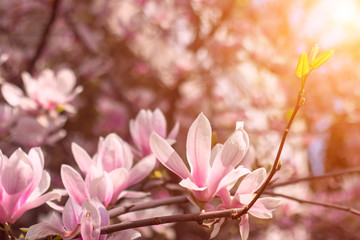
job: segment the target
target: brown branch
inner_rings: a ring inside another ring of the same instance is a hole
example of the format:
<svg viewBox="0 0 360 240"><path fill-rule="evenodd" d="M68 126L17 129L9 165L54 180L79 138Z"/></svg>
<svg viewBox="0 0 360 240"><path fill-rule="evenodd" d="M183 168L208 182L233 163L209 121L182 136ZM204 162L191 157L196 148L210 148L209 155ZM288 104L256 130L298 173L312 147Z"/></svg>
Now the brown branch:
<svg viewBox="0 0 360 240"><path fill-rule="evenodd" d="M188 196L177 196L173 197L168 198L149 201L136 203L132 203L121 206L111 209L108 211L110 218L112 218L128 212L137 211L156 207L165 205L176 204L184 203L188 202L187 197Z"/></svg>
<svg viewBox="0 0 360 240"><path fill-rule="evenodd" d="M297 198L287 195L278 193L270 192L266 192L266 191L262 193L273 196L286 198L291 200L296 201L300 203L312 204L313 205L325 207L347 212L350 213L360 216L360 211L349 207L345 207L340 205L334 204L324 203L307 200Z"/></svg>
<svg viewBox="0 0 360 240"><path fill-rule="evenodd" d="M271 181L276 172L280 169L281 165L279 165L281 153L286 139L289 131L292 125L294 119L298 111L303 104L304 104L305 100L303 97L304 91L304 84L305 83L303 83L299 92L296 104L288 123L283 133L283 134L279 148L271 170L267 178L261 187L257 192L255 196L251 202L239 213L239 217L244 214L248 212L248 211L255 203L260 197L267 187ZM303 82L305 82L306 79L303 79Z"/></svg>
<svg viewBox="0 0 360 240"><path fill-rule="evenodd" d="M58 8L60 4L60 0L54 0L52 6L50 17L46 25L42 34L39 42L34 55L32 58L29 62L27 69L28 72L32 74L33 71L36 63L38 59L39 59L47 45L51 29L54 23L57 16L58 10Z"/></svg>
<svg viewBox="0 0 360 240"><path fill-rule="evenodd" d="M230 218L237 219L240 214L243 210L241 207L236 209L231 209L209 212L204 212L192 214L187 214L173 215L158 217L149 218L135 221L128 222L124 222L107 226L101 227L101 234L108 234L122 230L135 228L140 227L169 223L182 222L193 221L200 224L204 221L202 220L220 218L225 217Z"/></svg>
<svg viewBox="0 0 360 240"><path fill-rule="evenodd" d="M348 169L336 171L332 172L317 176L312 176L294 179L278 183L271 184L268 188L271 189L277 187L289 185L305 181L314 181L327 178L335 177L343 175L358 173L360 173L360 168L354 168L352 169Z"/></svg>

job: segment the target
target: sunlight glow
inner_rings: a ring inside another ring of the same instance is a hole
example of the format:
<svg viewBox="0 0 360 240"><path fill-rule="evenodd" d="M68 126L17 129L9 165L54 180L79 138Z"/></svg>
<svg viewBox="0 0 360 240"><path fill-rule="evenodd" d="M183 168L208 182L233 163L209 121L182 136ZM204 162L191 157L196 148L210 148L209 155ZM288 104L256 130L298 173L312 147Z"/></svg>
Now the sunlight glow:
<svg viewBox="0 0 360 240"><path fill-rule="evenodd" d="M353 0L349 0L345 1L335 1L336 4L330 4L331 8L330 9L333 20L339 24L345 24L356 23L354 22L358 20L359 5Z"/></svg>

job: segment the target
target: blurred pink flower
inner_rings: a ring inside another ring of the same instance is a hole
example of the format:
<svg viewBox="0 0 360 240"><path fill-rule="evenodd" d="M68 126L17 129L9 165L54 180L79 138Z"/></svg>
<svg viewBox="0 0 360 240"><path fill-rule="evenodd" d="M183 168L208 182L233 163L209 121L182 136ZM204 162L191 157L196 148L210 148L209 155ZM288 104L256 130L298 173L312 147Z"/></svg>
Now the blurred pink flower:
<svg viewBox="0 0 360 240"><path fill-rule="evenodd" d="M176 152L169 144L169 143L156 133L151 134L150 145L153 152L160 162L170 170L182 178L180 185L188 189L197 201L208 203L212 200L221 189L227 186L249 171L241 166L235 169L247 152L249 145L249 140L247 134L240 124L237 129L227 140L224 145L217 144L211 151L211 144L212 132L210 124L208 120L202 112L191 126L188 133L186 146L187 150L187 158L191 169L190 173L180 156Z"/></svg>
<svg viewBox="0 0 360 240"><path fill-rule="evenodd" d="M160 109L155 109L155 111L147 110L142 109L138 114L135 119L130 121L130 133L133 141L137 147L141 151L141 155L144 156L151 154L150 143L149 145L150 136L153 131L157 133L161 137L166 139L173 143L178 134L179 128L179 124L177 123L166 137L167 125L166 120L163 114Z"/></svg>
<svg viewBox="0 0 360 240"><path fill-rule="evenodd" d="M53 71L49 69L45 69L40 74L36 80L29 73L25 72L22 75L26 96L21 89L14 85L9 83L4 83L1 90L4 98L9 104L27 111L31 111L41 109L52 111L56 110L58 106L69 112L75 112L74 107L70 103L83 89L80 85L75 88L76 80L74 73L68 69L61 70L55 75Z"/></svg>
<svg viewBox="0 0 360 240"><path fill-rule="evenodd" d="M35 240L40 238L44 238L50 235L61 235L63 239L72 239L81 232L81 238L76 239L95 240L104 240L107 236L104 234L100 235L100 227L109 225L110 221L108 213L105 207L100 203L98 199L93 199L85 202L80 206L69 198L62 214L62 219L53 212L49 221L36 224L30 227L25 238L27 240Z"/></svg>
<svg viewBox="0 0 360 240"><path fill-rule="evenodd" d="M108 175L113 189L112 197L109 203L114 204L119 199L126 196L136 197L140 197L144 196L144 192L124 191L127 188L139 182L149 175L155 166L156 160L154 156L150 155L142 159L134 166L133 165L134 156L132 154L130 146L115 134L110 134L105 138L100 138L97 152L93 158L90 157L87 152L75 143L72 144L72 149L74 157L81 171L87 176L92 168L98 171L103 171L104 175ZM82 186L79 186L79 191L81 191ZM67 188L73 188L71 184Z"/></svg>
<svg viewBox="0 0 360 240"><path fill-rule="evenodd" d="M97 99L96 105L96 109L99 114L97 120L96 124L94 127L94 131L97 135L101 135L101 133L120 132L124 131L127 128L129 120L128 112L125 104L118 102L114 99L107 97L101 97Z"/></svg>
<svg viewBox="0 0 360 240"><path fill-rule="evenodd" d="M28 154L24 153L21 149L18 149L8 158L0 152L0 222L3 223L7 222L14 223L25 211L39 206L50 200L56 199L60 200L62 193L56 190L43 194L50 186L50 177L49 173L43 170L44 166L44 159L43 154L40 148L32 148Z"/></svg>
<svg viewBox="0 0 360 240"><path fill-rule="evenodd" d="M30 116L26 116L19 117L14 127L10 131L11 141L12 141L23 146L32 147L48 144L52 144L56 142L66 136L66 131L60 128L65 124L67 118L64 116L59 116L55 119L45 116L40 116L36 118Z"/></svg>
<svg viewBox="0 0 360 240"><path fill-rule="evenodd" d="M221 197L223 204L218 205L217 210L225 209L238 208L243 208L252 201L256 194L255 192L258 190L266 179L266 172L264 168L260 168L252 172L245 177L241 182L234 196L232 198L230 195L230 191L229 190L233 187L224 188L217 194ZM255 217L263 219L268 219L272 218L272 213L280 204L280 200L275 198L269 197L265 197L263 198L259 198L255 203L249 210L248 213ZM248 214L244 214L241 218L239 225L240 235L242 240L247 240L249 235L249 218ZM220 227L225 220L226 219L221 219L220 222L215 224L213 231L210 238L214 238L218 233L220 231Z"/></svg>

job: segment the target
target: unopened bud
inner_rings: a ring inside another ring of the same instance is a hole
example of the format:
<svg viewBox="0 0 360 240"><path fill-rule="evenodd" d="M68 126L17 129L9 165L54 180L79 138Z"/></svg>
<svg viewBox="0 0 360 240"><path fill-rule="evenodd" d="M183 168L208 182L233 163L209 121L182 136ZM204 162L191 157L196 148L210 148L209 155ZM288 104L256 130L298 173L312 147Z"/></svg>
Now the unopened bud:
<svg viewBox="0 0 360 240"><path fill-rule="evenodd" d="M304 105L305 103L305 98L302 98L300 101L300 106Z"/></svg>

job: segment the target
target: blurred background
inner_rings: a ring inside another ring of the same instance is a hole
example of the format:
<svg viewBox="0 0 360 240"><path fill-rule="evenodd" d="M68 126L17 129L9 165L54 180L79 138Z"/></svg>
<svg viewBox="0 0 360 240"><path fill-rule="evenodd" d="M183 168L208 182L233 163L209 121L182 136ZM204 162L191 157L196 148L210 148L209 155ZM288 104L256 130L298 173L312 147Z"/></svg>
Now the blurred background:
<svg viewBox="0 0 360 240"><path fill-rule="evenodd" d="M329 172L358 167L360 163L360 107L360 50L360 2L355 0L179 0L1 0L0 5L0 53L9 56L0 67L2 80L22 87L21 73L26 71L35 76L48 67L55 71L68 67L75 73L78 85L85 87L74 103L78 111L63 126L68 135L55 144L43 146L46 156L46 168L51 172L53 187L62 187L58 169L62 163L75 165L70 146L74 140L92 154L96 152L98 138L112 132L131 142L129 132L129 122L142 109L160 108L165 114L169 129L179 120L180 132L174 148L185 157L185 142L188 127L200 112L204 112L211 122L214 133L214 142L223 142L235 128L235 121L243 121L250 138L251 147L244 163L254 169L261 166L270 168L300 87L300 82L295 73L298 58L303 51L309 52L317 42L321 53L329 49L337 50L333 57L309 76L305 92L306 101L294 123L282 156L283 167L276 177L281 181L292 178L324 174ZM250 239L357 239L360 233L359 219L347 213L288 202L284 198L284 204L271 221L250 220ZM285 187L278 190L303 199L312 199L360 208L359 199L358 175L351 175ZM192 223L176 225L175 239L207 239L210 233ZM237 226L230 221L219 234L218 239L239 239ZM20 145L5 140L1 142L2 152L9 154ZM149 239L166 239L161 233L155 233ZM30 220L24 216L19 224L25 224Z"/></svg>

